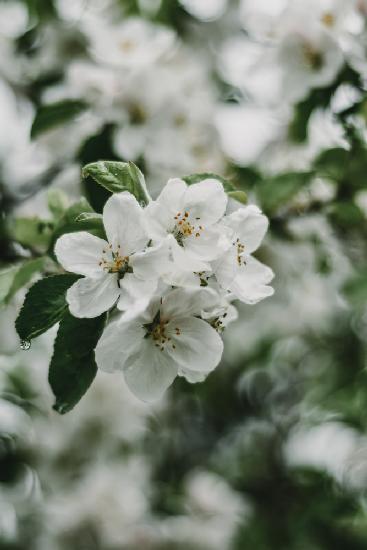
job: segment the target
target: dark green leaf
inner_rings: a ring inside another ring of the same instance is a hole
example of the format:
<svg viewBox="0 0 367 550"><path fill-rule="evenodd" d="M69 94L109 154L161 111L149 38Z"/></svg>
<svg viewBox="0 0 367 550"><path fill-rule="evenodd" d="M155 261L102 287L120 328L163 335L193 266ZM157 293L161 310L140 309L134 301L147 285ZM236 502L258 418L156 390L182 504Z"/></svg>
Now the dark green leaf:
<svg viewBox="0 0 367 550"><path fill-rule="evenodd" d="M145 205L149 202L149 195L147 191L144 176L137 166L131 162L105 161L98 161L86 165L83 169L82 173L84 178L90 176L99 184L112 193L116 193L128 191L134 195L140 204Z"/></svg>
<svg viewBox="0 0 367 550"><path fill-rule="evenodd" d="M296 172L294 173L288 173L262 180L257 184L256 189L262 206L266 212L273 212L280 207L284 206L303 188L310 183L313 174L310 172L301 173Z"/></svg>
<svg viewBox="0 0 367 550"><path fill-rule="evenodd" d="M68 307L65 296L67 290L80 276L72 274L61 274L47 277L36 282L30 289L27 294L23 305L20 311L15 324L17 332L21 340L29 341L45 332L61 319Z"/></svg>
<svg viewBox="0 0 367 550"><path fill-rule="evenodd" d="M38 259L27 260L19 264L10 267L0 272L0 303L8 303L9 301L19 289L26 285L36 273L41 271L45 262L45 258L36 258Z"/></svg>
<svg viewBox="0 0 367 550"><path fill-rule="evenodd" d="M64 100L59 102L47 105L41 106L37 112L31 128L31 138L34 138L58 125L63 124L73 119L87 108L87 104L83 101L79 100Z"/></svg>
<svg viewBox="0 0 367 550"><path fill-rule="evenodd" d="M67 311L61 320L54 346L54 351L49 370L49 382L56 399L54 409L61 414L68 412L75 406L87 390L95 377L97 369L95 361L94 349L103 330L105 322L105 315L91 319L76 319Z"/></svg>
<svg viewBox="0 0 367 550"><path fill-rule="evenodd" d="M189 185L197 183L206 179L215 179L221 182L226 193L232 198L243 204L247 204L247 197L245 192L241 190L236 188L234 184L230 181L220 176L213 173L199 173L186 176L185 175L182 179Z"/></svg>
<svg viewBox="0 0 367 550"><path fill-rule="evenodd" d="M337 181L343 179L347 168L350 153L346 150L341 148L333 148L322 152L321 152L314 162L314 167L320 176L328 178Z"/></svg>

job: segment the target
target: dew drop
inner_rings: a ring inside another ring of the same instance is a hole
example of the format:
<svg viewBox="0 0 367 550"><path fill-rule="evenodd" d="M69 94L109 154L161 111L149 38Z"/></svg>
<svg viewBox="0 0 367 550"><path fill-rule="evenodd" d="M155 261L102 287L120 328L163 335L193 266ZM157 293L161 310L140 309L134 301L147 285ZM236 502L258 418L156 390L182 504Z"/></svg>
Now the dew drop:
<svg viewBox="0 0 367 550"><path fill-rule="evenodd" d="M21 340L20 345L21 349L24 350L29 350L31 347L31 341L27 340Z"/></svg>

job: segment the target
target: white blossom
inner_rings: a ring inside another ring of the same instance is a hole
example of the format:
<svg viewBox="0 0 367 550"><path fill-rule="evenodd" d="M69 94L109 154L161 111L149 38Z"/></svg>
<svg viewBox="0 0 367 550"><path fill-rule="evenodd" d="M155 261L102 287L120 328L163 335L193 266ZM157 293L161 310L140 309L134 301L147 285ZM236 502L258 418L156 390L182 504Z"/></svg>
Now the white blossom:
<svg viewBox="0 0 367 550"><path fill-rule="evenodd" d="M183 271L199 271L210 269L209 261L217 259L227 246L227 241L217 222L222 218L226 210L227 198L222 185L217 179L206 179L189 186L182 179L170 179L156 200L147 205L147 230L154 243L166 239L169 243L175 265Z"/></svg>
<svg viewBox="0 0 367 550"><path fill-rule="evenodd" d="M224 289L228 290L238 299L249 304L253 304L273 294L273 288L268 286L274 276L272 270L260 262L251 255L259 246L268 228L268 220L255 205L251 205L237 210L223 220L222 224L227 229L231 242L231 246L213 265L213 270L219 283Z"/></svg>
<svg viewBox="0 0 367 550"><path fill-rule="evenodd" d="M143 308L157 288L160 269L164 269L166 254L164 245L160 244L147 248L149 239L144 227L143 210L133 196L128 191L112 196L106 203L103 212L103 221L108 241L83 231L62 235L55 244L55 251L58 261L66 270L85 276L71 286L67 293L67 300L71 313L77 317L94 317L111 308L116 302L120 310L135 305Z"/></svg>
<svg viewBox="0 0 367 550"><path fill-rule="evenodd" d="M154 299L145 312L137 315L124 316L109 325L104 332L96 347L96 361L99 368L108 372L123 371L126 383L135 395L145 401L152 401L160 398L173 381L177 375L185 377L190 382L202 381L218 364L222 356L223 346L222 340L214 328L200 317L202 310L214 307L217 301L216 293L208 289L176 289L169 292L160 299Z"/></svg>

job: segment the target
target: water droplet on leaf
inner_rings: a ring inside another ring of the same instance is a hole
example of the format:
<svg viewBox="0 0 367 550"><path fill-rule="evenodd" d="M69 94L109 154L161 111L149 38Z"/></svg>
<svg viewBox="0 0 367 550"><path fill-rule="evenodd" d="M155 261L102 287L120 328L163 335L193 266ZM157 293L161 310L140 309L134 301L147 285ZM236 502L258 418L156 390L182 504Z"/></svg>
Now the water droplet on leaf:
<svg viewBox="0 0 367 550"><path fill-rule="evenodd" d="M24 350L29 350L31 346L31 341L27 340L21 340L20 345L21 349Z"/></svg>

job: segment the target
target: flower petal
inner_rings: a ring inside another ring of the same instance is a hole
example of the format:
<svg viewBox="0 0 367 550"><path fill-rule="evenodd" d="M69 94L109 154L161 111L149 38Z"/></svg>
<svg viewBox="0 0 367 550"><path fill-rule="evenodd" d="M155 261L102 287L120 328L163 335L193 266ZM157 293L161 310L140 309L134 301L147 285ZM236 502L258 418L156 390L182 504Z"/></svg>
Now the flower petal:
<svg viewBox="0 0 367 550"><path fill-rule="evenodd" d="M138 355L135 361L130 366L125 369L125 379L128 386L135 395L142 400L149 402L158 400L172 383L177 374L177 369L174 362L168 354L155 346L152 339L144 339Z"/></svg>
<svg viewBox="0 0 367 550"><path fill-rule="evenodd" d="M184 240L184 249L190 252L192 256L205 261L212 261L218 258L230 244L227 240L225 236L220 233L219 228L215 228L209 227L196 237L195 234Z"/></svg>
<svg viewBox="0 0 367 550"><path fill-rule="evenodd" d="M108 325L97 344L95 351L95 357L98 368L104 371L109 372L123 371L126 363L130 358L135 356L139 349L143 340L145 332L139 318L136 318L128 322L120 321L116 321Z"/></svg>
<svg viewBox="0 0 367 550"><path fill-rule="evenodd" d="M218 221L224 215L227 204L227 196L224 190L221 182L215 179L206 179L188 187L185 194L184 207L189 213L191 219L200 218L200 224L204 225L210 225Z"/></svg>
<svg viewBox="0 0 367 550"><path fill-rule="evenodd" d="M178 244L172 235L169 239L173 262L176 268L185 271L194 272L198 272L210 270L210 266L209 263L202 260L197 256L191 253L191 251L179 245Z"/></svg>
<svg viewBox="0 0 367 550"><path fill-rule="evenodd" d="M169 241L166 239L156 246L149 247L144 251L135 253L130 260L130 264L133 269L134 275L143 280L156 279L166 272L170 269L169 258Z"/></svg>
<svg viewBox="0 0 367 550"><path fill-rule="evenodd" d="M184 376L187 368L190 371L197 371L201 373L208 373L214 369L220 361L223 351L223 341L215 330L206 322L195 317L175 318L167 324L167 330L172 340L172 345L166 347L167 351L179 366L180 373Z"/></svg>
<svg viewBox="0 0 367 550"><path fill-rule="evenodd" d="M136 277L135 274L126 274L123 279L120 280L120 298L117 305L118 309L124 311L133 309L136 315L146 309L150 301L157 289L157 279L152 279L144 281Z"/></svg>
<svg viewBox="0 0 367 550"><path fill-rule="evenodd" d="M245 253L250 254L258 248L265 235L269 225L268 218L263 214L259 208L254 205L251 205L246 207L240 208L226 218L226 224L234 230L240 241L245 247Z"/></svg>
<svg viewBox="0 0 367 550"><path fill-rule="evenodd" d="M238 264L237 257L237 250L235 246L231 246L219 259L212 264L213 270L220 285L226 290L228 289L230 285L237 275L240 268Z"/></svg>
<svg viewBox="0 0 367 550"><path fill-rule="evenodd" d="M241 301L248 304L254 304L267 297L271 296L274 292L273 288L267 285L270 283L274 276L273 271L267 266L250 256L246 256L245 259L246 263L241 268L239 273L231 284L229 290Z"/></svg>
<svg viewBox="0 0 367 550"><path fill-rule="evenodd" d="M116 274L109 274L107 273L98 278L90 278L88 277L80 279L68 289L66 296L70 311L75 317L82 318L90 318L98 316L112 307L120 295L120 290L117 284L117 279Z"/></svg>
<svg viewBox="0 0 367 550"><path fill-rule="evenodd" d="M116 250L119 244L121 248L121 255L126 256L144 248L148 241L148 237L145 231L144 224L143 210L133 195L127 192L112 195L105 204L103 212L103 221L108 240L114 250Z"/></svg>
<svg viewBox="0 0 367 550"><path fill-rule="evenodd" d="M173 290L163 297L161 310L164 317L170 318L185 317L197 315L200 315L202 310L208 310L214 308L218 303L220 299L218 295L214 290L207 288L179 288L174 290Z"/></svg>
<svg viewBox="0 0 367 550"><path fill-rule="evenodd" d="M144 211L147 230L149 236L153 239L160 239L165 237L167 233L173 230L176 222L174 218L178 212L182 212L183 209L184 197L187 187L186 183L180 179L176 178L169 180L161 192L156 201L150 202Z"/></svg>
<svg viewBox="0 0 367 550"><path fill-rule="evenodd" d="M58 261L65 270L87 276L96 277L102 274L103 270L99 264L101 260L103 251L108 245L104 240L92 235L87 232L76 232L62 235L57 241L55 247L55 253Z"/></svg>

